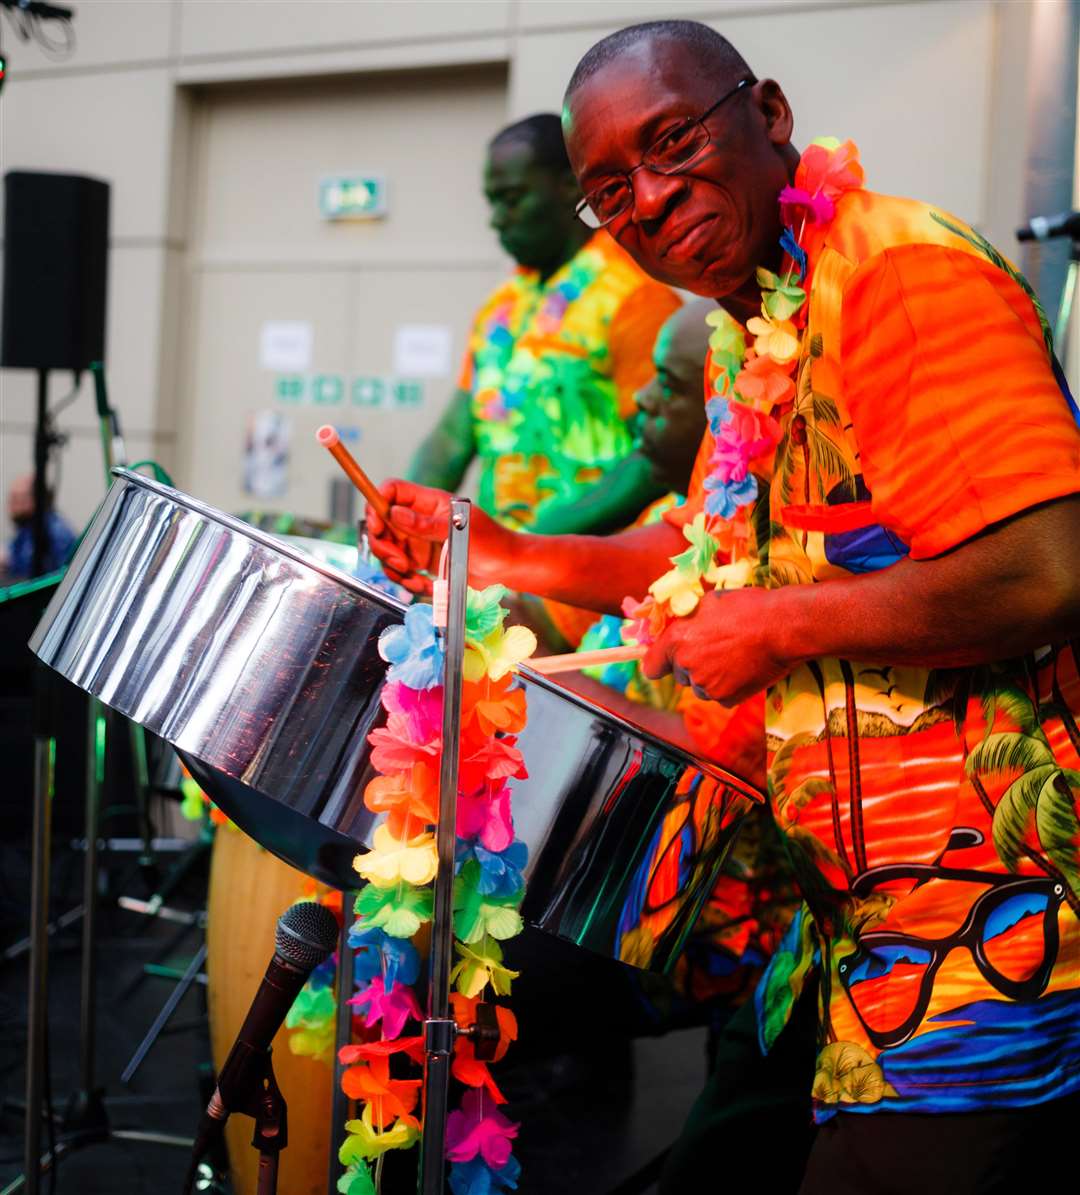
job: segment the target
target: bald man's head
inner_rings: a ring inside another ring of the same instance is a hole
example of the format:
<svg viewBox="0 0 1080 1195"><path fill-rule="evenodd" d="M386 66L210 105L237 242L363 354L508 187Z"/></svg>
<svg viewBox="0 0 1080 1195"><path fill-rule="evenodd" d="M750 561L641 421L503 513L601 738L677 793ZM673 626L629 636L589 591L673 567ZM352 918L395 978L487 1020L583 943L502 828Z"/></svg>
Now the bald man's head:
<svg viewBox="0 0 1080 1195"><path fill-rule="evenodd" d="M654 343L653 358L657 376L634 397L645 418L641 434L641 451L652 464L654 481L677 493L686 493L695 458L706 427L704 403L704 367L711 330L705 321L706 314L717 309L710 300L697 300L680 308L662 326Z"/></svg>
<svg viewBox="0 0 1080 1195"><path fill-rule="evenodd" d="M584 194L620 245L652 276L675 286L720 299L750 291L757 266L778 267L780 226L777 195L792 178L799 155L791 145L792 113L780 87L773 80L756 81L743 57L722 35L695 21L661 21L634 26L605 38L586 53L573 74L564 102L563 127L571 163ZM690 152L670 166L672 144L689 144Z"/></svg>
<svg viewBox="0 0 1080 1195"><path fill-rule="evenodd" d="M598 42L589 49L577 65L565 92L564 106L583 83L598 73L607 65L643 44L667 40L678 44L691 54L699 66L709 72L712 81L722 85L727 80L733 82L753 74L745 60L727 38L703 23L689 20L662 20L637 24L617 31Z"/></svg>

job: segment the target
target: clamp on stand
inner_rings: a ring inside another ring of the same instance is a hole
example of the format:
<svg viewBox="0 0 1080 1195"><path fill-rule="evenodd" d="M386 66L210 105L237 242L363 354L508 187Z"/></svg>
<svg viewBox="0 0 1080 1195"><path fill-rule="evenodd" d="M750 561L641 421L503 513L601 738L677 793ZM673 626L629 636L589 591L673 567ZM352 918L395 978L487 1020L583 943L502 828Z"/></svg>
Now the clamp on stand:
<svg viewBox="0 0 1080 1195"><path fill-rule="evenodd" d="M198 1130L184 1187L186 1193L193 1190L202 1159L219 1151L226 1121L234 1112L251 1116L255 1124L251 1145L260 1153L256 1195L276 1195L280 1151L288 1145L287 1104L274 1076L271 1049L256 1054L244 1043L238 1042L222 1070L219 1082Z"/></svg>

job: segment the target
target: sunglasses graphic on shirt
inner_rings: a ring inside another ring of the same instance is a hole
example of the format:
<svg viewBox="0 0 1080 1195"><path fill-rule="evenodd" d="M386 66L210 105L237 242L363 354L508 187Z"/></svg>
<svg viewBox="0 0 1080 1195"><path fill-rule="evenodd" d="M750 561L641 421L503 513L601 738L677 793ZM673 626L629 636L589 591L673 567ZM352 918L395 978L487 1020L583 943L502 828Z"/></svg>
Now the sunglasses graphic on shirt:
<svg viewBox="0 0 1080 1195"><path fill-rule="evenodd" d="M1057 914L1065 895L1063 884L1049 877L1000 877L983 872L924 864L879 866L860 875L852 886L853 895L864 896L877 885L903 879L959 881L988 886L975 900L961 928L943 939L932 939L888 931L863 933L856 951L838 960L839 978L870 1040L879 1049L891 1049L907 1041L919 1027L930 1003L935 977L947 956L955 949L968 949L980 974L1000 993L1013 1001L1032 1001L1044 992L1056 959L1059 940Z"/></svg>

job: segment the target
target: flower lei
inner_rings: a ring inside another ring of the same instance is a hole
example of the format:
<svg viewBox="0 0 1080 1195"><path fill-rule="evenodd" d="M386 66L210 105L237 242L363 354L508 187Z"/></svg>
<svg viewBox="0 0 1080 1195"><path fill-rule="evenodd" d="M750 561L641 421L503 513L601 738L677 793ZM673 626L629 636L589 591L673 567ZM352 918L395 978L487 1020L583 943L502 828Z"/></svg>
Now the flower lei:
<svg viewBox="0 0 1080 1195"><path fill-rule="evenodd" d="M346 1168L337 1185L342 1195L368 1195L377 1190L382 1156L390 1149L410 1148L420 1136L416 1113L421 1079L399 1077L402 1058L423 1064L423 1037L405 1034L406 1025L424 1019L412 985L419 976L420 957L411 939L432 916L437 858L435 833L442 734L443 647L434 627L431 606L417 605L406 610L404 625L389 628L380 635L379 652L390 665L382 698L388 721L369 735L376 775L365 788L364 804L387 818L375 831L372 851L356 857L354 868L366 882L355 903L357 918L349 934L361 988L349 1003L362 1013L360 1042L341 1049L343 1091L362 1105L361 1116L348 1122L339 1158ZM514 837L509 781L528 775L515 739L526 721L525 694L513 675L519 663L535 651L535 636L523 627L504 627L503 586L468 592L463 680L454 913L457 961L451 973L453 1014L462 1029L472 1025L484 990L507 996L516 973L504 966L501 942L520 933L527 848ZM458 1036L451 1074L467 1088L460 1109L449 1114L446 1139L453 1195L495 1195L516 1188L520 1167L510 1149L518 1128L497 1109L505 1100L469 1037ZM498 1005L499 1044L494 1057L501 1058L518 1033L512 1011Z"/></svg>
<svg viewBox="0 0 1080 1195"><path fill-rule="evenodd" d="M538 334L545 336L558 336L570 307L594 282L607 264L603 254L586 244L551 280L543 284L537 283L535 272L521 269L512 278L516 297L499 304L493 311L482 329L483 340L474 350L476 399L484 420L494 423L507 422L524 401L525 391L519 380L506 378L508 363L515 350L517 335L537 304L533 324Z"/></svg>
<svg viewBox="0 0 1080 1195"><path fill-rule="evenodd" d="M708 588L739 588L750 583L752 567L740 550L750 538L749 516L760 491L757 474L768 476L781 435L781 419L790 411L796 392L794 375L800 357L810 288L809 255L803 241L809 230L817 242L834 216L836 202L844 192L861 187L864 176L854 142L823 138L813 141L800 159L793 186L784 187L779 198L783 230L780 243L789 264L782 276L758 268L757 280L762 289L761 315L747 320L748 346L742 329L722 310L710 314L710 363L715 375L706 410L715 445L705 486L705 509L682 529L689 546L671 559L672 568L652 583L644 600L625 599L623 638L629 641L650 645L672 619L692 614Z"/></svg>

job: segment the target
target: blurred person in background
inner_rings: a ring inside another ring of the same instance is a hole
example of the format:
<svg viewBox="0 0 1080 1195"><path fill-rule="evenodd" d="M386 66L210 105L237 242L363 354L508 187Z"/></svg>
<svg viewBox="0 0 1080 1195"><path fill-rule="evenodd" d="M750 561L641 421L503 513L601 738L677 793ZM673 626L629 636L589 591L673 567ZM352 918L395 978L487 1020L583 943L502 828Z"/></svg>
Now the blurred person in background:
<svg viewBox="0 0 1080 1195"><path fill-rule="evenodd" d="M588 229L574 211L581 196L567 158L558 116L541 113L507 126L491 140L483 179L494 231L518 268L483 304L473 320L458 387L438 424L417 451L408 474L413 481L449 490L457 488L474 458L480 458L479 506L507 526L543 528L543 520L579 500L618 462L631 454L634 395L652 376L651 348L662 323L681 303L675 292L647 277L606 233ZM624 475L624 507L608 511L610 526L595 526L584 512L574 531L612 530L630 520L659 492L642 460L635 473Z"/></svg>
<svg viewBox="0 0 1080 1195"><path fill-rule="evenodd" d="M34 515L34 479L32 474L26 474L16 479L11 485L8 495L8 514L16 530L0 561L0 574L13 581L29 579L35 575L33 567L34 551L33 521ZM44 572L50 572L63 566L68 560L76 541L75 533L53 506L53 494L47 490L47 504L45 520L47 543Z"/></svg>

